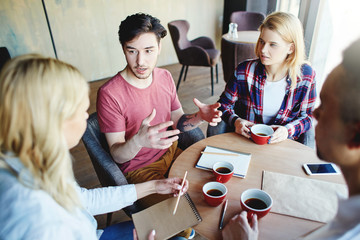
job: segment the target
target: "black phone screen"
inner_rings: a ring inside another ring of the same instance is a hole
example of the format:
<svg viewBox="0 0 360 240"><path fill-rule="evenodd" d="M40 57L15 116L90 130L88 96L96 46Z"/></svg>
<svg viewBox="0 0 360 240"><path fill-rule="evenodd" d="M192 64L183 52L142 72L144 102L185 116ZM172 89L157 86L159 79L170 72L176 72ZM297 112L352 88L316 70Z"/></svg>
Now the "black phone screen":
<svg viewBox="0 0 360 240"><path fill-rule="evenodd" d="M307 165L310 170L313 174L318 173L336 173L336 171L331 164L309 164Z"/></svg>

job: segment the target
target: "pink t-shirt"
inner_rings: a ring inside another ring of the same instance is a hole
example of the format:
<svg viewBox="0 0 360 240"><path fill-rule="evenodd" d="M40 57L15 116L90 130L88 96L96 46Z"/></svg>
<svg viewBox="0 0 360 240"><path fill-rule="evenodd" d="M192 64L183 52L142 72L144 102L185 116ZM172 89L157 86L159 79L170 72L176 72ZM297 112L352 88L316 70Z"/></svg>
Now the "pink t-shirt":
<svg viewBox="0 0 360 240"><path fill-rule="evenodd" d="M171 112L180 109L181 105L176 92L176 88L172 76L166 69L155 68L153 72L153 80L150 86L144 89L137 88L128 83L119 73L112 78L99 89L97 99L97 107L98 119L101 131L105 133L117 132L121 132L125 131L125 140L129 139L137 133L143 120L150 115L153 109L156 108L156 115L150 125L154 125L171 120ZM120 164L120 168L124 173L138 169L158 160L167 150L154 149L148 148L142 148L134 158L126 163Z"/></svg>

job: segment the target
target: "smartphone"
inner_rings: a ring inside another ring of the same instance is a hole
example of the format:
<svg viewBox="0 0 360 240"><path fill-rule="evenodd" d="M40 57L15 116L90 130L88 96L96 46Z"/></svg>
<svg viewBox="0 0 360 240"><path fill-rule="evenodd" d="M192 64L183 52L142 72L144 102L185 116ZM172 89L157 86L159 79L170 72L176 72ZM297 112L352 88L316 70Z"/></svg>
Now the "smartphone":
<svg viewBox="0 0 360 240"><path fill-rule="evenodd" d="M339 169L335 164L331 163L320 163L322 164L314 163L308 163L303 165L304 171L305 169L306 174L311 175L333 175L340 174L340 170Z"/></svg>

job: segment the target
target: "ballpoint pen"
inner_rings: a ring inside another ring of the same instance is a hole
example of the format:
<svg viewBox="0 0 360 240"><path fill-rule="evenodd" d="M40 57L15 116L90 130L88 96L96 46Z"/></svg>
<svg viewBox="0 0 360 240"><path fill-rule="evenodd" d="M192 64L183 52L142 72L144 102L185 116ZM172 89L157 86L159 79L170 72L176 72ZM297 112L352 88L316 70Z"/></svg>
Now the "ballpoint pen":
<svg viewBox="0 0 360 240"><path fill-rule="evenodd" d="M220 231L223 227L223 224L224 218L226 211L228 202L228 198L225 202L222 213L220 221L219 227Z"/></svg>

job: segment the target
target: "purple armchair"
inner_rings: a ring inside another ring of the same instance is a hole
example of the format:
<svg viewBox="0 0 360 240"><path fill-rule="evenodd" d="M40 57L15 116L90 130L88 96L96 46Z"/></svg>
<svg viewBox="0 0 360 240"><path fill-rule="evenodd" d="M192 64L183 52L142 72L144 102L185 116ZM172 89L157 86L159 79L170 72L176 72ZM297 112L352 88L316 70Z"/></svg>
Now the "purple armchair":
<svg viewBox="0 0 360 240"><path fill-rule="evenodd" d="M179 87L185 68L184 82L185 81L189 65L190 66L205 66L210 67L211 77L211 93L213 96L213 68L215 65L216 71L216 78L218 83L218 62L220 55L220 51L216 49L213 40L207 37L200 37L193 40L189 41L187 37L187 33L189 29L189 23L185 20L178 20L167 23L172 40L179 62L179 63L183 65L182 67L177 85L177 91Z"/></svg>
<svg viewBox="0 0 360 240"><path fill-rule="evenodd" d="M223 68L224 81L228 82L234 74L235 69L239 63L243 62L242 61L256 57L254 49L255 45L251 44L243 43L234 44L234 42L230 41L223 37L221 41L222 66ZM236 11L231 14L230 18L230 22L237 23L238 25L237 31L257 31L259 27L262 23L266 16L262 13L258 12Z"/></svg>
<svg viewBox="0 0 360 240"><path fill-rule="evenodd" d="M263 13L259 12L236 11L235 11L230 16L230 22L239 24L238 25L238 31L242 31L257 30L262 23L265 18L265 16Z"/></svg>

